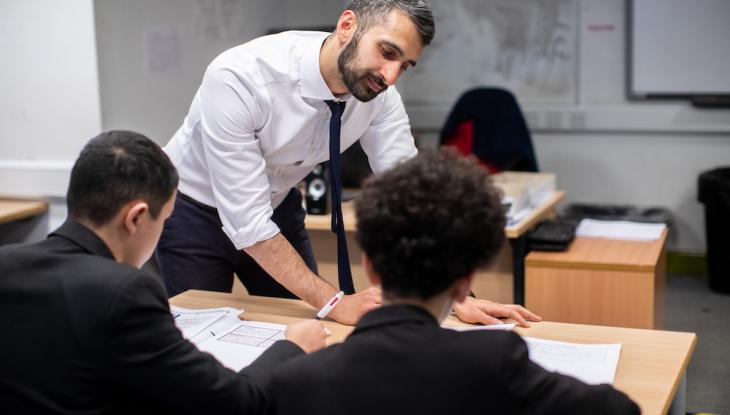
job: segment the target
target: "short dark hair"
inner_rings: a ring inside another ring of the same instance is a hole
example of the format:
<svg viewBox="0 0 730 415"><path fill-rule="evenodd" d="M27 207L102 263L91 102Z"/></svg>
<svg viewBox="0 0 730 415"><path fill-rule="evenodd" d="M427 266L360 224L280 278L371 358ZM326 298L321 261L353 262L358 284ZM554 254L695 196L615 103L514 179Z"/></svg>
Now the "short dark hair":
<svg viewBox="0 0 730 415"><path fill-rule="evenodd" d="M435 35L435 24L432 10L428 2L424 0L354 0L347 8L347 10L352 10L358 18L358 25L357 32L363 33L374 25L384 22L392 9L396 8L406 14L415 25L420 35L423 46L429 45Z"/></svg>
<svg viewBox="0 0 730 415"><path fill-rule="evenodd" d="M82 150L72 169L67 198L68 215L71 219L88 221L97 226L105 225L116 215L124 204L136 199L141 199L148 203L151 216L156 219L159 215L163 205L169 200L178 184L178 173L167 156L158 145L143 135L130 131L117 130L102 133L88 142Z"/></svg>
<svg viewBox="0 0 730 415"><path fill-rule="evenodd" d="M378 176L373 176L366 181L355 203L357 219L357 241L369 258L376 273L380 276L384 296L427 299L444 291L456 280L491 262L505 241L504 227L506 221L499 190L492 184L487 172L473 157L467 158L449 149L422 151L415 157Z"/></svg>

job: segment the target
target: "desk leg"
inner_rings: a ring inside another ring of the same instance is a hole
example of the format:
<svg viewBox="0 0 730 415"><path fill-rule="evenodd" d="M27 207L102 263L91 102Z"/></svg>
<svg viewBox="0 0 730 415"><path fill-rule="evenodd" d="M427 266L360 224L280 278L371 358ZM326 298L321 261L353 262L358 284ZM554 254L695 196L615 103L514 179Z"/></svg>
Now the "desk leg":
<svg viewBox="0 0 730 415"><path fill-rule="evenodd" d="M681 379L667 414L670 415L686 415L686 370L682 375Z"/></svg>
<svg viewBox="0 0 730 415"><path fill-rule="evenodd" d="M514 304L524 305L524 287L525 271L524 260L527 253L526 250L526 237L523 235L514 239L509 239L512 249L513 282L513 300Z"/></svg>

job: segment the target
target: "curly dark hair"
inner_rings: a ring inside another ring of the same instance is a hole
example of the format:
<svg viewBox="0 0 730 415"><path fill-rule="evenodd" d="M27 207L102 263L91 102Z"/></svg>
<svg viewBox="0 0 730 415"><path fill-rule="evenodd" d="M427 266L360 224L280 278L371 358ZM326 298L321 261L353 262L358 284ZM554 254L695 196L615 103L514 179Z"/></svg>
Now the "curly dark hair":
<svg viewBox="0 0 730 415"><path fill-rule="evenodd" d="M427 299L444 291L456 280L491 262L504 243L505 212L501 203L500 192L492 183L485 169L477 164L475 158L468 158L448 149L422 151L415 157L378 176L373 176L366 181L355 203L357 219L357 241L372 263L373 269L380 277L385 296Z"/></svg>

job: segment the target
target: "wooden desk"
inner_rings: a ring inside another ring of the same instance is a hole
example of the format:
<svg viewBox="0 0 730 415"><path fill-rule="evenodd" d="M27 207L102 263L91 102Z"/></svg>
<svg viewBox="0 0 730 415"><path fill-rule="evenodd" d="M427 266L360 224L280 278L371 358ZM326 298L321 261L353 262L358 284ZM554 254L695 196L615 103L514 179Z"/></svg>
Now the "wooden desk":
<svg viewBox="0 0 730 415"><path fill-rule="evenodd" d="M663 324L666 277L666 260L665 249L667 234L666 229L659 240L646 242L577 237L566 252L545 252L533 251L526 258L526 306L548 320L564 322L638 328L662 328Z"/></svg>
<svg viewBox="0 0 730 415"><path fill-rule="evenodd" d="M48 203L44 200L15 198L8 198L4 199L0 199L0 245L14 243L22 243L35 242L44 239L48 233L49 227Z"/></svg>
<svg viewBox="0 0 730 415"><path fill-rule="evenodd" d="M505 229L506 235L509 239L491 268L478 272L473 285L473 291L477 297L484 298L503 303L524 303L524 260L526 253L525 233L539 221L553 214L556 206L565 196L565 191L556 191L545 199L540 205L518 223ZM337 287L337 258L336 237L330 230L331 216L327 215L307 215L305 222L317 261L320 275L332 285ZM369 287L361 262L361 252L355 240L356 220L352 202L344 202L342 207L352 273L356 291Z"/></svg>
<svg viewBox="0 0 730 415"><path fill-rule="evenodd" d="M530 329L516 328L515 332L524 336L580 343L622 343L622 348L614 385L618 389L623 391L639 404L644 415L667 413L696 345L696 334L673 332L544 322L533 323ZM238 296L233 294L190 290L173 298L169 301L178 307L201 308L226 306L245 309L244 318L253 320L287 324L294 321L311 318L317 311L303 301L250 296ZM340 342L352 331L352 327L326 320L322 323L333 332L328 343ZM446 324L455 325L466 325L451 318Z"/></svg>
<svg viewBox="0 0 730 415"><path fill-rule="evenodd" d="M48 202L41 200L4 199L0 199L0 224L12 222L40 215L48 211Z"/></svg>

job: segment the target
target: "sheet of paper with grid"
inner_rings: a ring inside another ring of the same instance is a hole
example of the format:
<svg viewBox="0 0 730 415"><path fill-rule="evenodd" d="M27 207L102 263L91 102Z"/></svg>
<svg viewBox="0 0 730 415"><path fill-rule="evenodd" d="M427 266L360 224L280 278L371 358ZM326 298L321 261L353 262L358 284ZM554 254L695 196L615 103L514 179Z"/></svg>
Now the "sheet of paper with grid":
<svg viewBox="0 0 730 415"><path fill-rule="evenodd" d="M262 322L240 321L224 332L218 333L197 345L200 350L210 353L225 366L233 370L238 371L249 365L277 340L284 339L284 335L287 325Z"/></svg>
<svg viewBox="0 0 730 415"><path fill-rule="evenodd" d="M170 309L175 321L175 324L182 333L184 337L195 343L205 340L205 338L198 338L203 334L207 333L217 326L219 332L230 327L231 322L240 321L237 317L242 311L229 307L198 309L189 309L172 305Z"/></svg>

